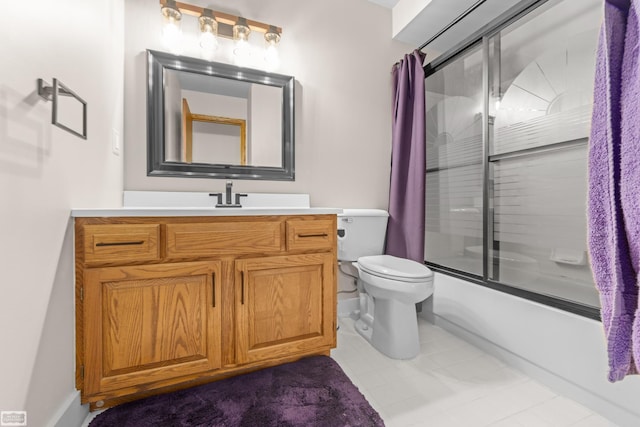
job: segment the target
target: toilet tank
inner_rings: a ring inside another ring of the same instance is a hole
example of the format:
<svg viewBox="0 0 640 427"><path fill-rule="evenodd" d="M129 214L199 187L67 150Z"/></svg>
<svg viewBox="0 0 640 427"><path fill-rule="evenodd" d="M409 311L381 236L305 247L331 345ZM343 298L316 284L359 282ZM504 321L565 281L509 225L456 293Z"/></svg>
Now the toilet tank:
<svg viewBox="0 0 640 427"><path fill-rule="evenodd" d="M344 261L355 261L362 256L378 255L383 254L388 217L388 212L383 210L373 209L344 209L342 214L338 214L338 219L337 223L338 231L338 259Z"/></svg>

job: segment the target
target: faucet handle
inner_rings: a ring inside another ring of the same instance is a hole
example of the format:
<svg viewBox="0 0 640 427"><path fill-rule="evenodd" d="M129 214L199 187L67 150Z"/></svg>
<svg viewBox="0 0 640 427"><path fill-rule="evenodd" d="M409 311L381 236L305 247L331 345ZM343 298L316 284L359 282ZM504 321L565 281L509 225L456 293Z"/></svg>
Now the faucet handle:
<svg viewBox="0 0 640 427"><path fill-rule="evenodd" d="M245 193L235 193L235 205L240 205L240 198L242 197L246 197L249 195Z"/></svg>
<svg viewBox="0 0 640 427"><path fill-rule="evenodd" d="M217 196L217 203L218 205L222 204L222 199L223 193L209 193L209 196Z"/></svg>

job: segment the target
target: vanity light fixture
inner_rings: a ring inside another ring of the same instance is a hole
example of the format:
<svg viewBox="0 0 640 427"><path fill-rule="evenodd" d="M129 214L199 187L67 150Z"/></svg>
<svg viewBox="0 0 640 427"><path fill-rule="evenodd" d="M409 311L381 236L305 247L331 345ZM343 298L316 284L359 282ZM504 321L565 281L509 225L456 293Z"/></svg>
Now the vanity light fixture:
<svg viewBox="0 0 640 427"><path fill-rule="evenodd" d="M168 49L173 53L179 53L181 42L181 34L180 25L183 15L197 16L200 36L200 43L203 58L211 60L216 52L219 44L219 38L226 38L234 41L234 61L239 65L248 65L251 55L252 48L249 40L251 33L258 32L263 34L267 44L264 56L268 68L274 69L279 62L276 46L280 41L282 29L276 26L252 20L222 12L173 0L160 0L163 19L163 38Z"/></svg>
<svg viewBox="0 0 640 427"><path fill-rule="evenodd" d="M264 58L267 64L267 69L274 69L278 67L279 63L279 54L277 49L277 45L280 40L280 35L275 26L270 26L268 30L264 36L267 46L265 52Z"/></svg>
<svg viewBox="0 0 640 427"><path fill-rule="evenodd" d="M247 65L251 52L251 47L248 41L251 30L247 24L246 18L239 17L233 27L233 37L235 42L235 46L233 51L235 62L241 66Z"/></svg>
<svg viewBox="0 0 640 427"><path fill-rule="evenodd" d="M162 31L163 41L166 47L173 53L179 53L181 44L181 24L182 14L178 8L175 0L166 0L161 8L163 23Z"/></svg>
<svg viewBox="0 0 640 427"><path fill-rule="evenodd" d="M216 20L212 10L205 8L198 19L200 32L200 45L203 58L208 59L212 59L214 54L218 47L218 23Z"/></svg>

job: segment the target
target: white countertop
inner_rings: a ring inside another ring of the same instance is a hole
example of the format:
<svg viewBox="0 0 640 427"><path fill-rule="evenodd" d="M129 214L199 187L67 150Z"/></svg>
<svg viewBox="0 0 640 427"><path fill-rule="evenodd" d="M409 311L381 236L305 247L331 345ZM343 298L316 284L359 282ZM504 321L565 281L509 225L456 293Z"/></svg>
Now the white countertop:
<svg viewBox="0 0 640 427"><path fill-rule="evenodd" d="M209 192L173 192L151 191L124 191L123 196L123 208L102 208L72 209L71 217L165 217L188 216L248 216L271 215L300 215L333 214L342 213L342 209L334 208L311 208L309 194L246 193L243 197L241 202L243 206L239 208L226 208L215 207L216 199L210 196Z"/></svg>
<svg viewBox="0 0 640 427"><path fill-rule="evenodd" d="M208 207L182 207L178 208L156 207L126 207L122 208L103 208L71 209L71 217L165 217L188 216L248 216L271 215L304 215L327 214L337 214L342 213L342 209L336 208L310 208L299 207L293 208L271 207L216 208Z"/></svg>

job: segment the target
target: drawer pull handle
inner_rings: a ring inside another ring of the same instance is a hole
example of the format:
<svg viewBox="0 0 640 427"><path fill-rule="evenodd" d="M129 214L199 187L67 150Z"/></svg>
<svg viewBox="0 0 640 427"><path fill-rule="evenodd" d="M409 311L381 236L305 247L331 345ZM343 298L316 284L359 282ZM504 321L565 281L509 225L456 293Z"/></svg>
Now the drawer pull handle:
<svg viewBox="0 0 640 427"><path fill-rule="evenodd" d="M213 292L212 299L212 304L215 309L216 305L216 276L215 272L212 272L212 294Z"/></svg>
<svg viewBox="0 0 640 427"><path fill-rule="evenodd" d="M305 234L298 234L298 237L302 238L321 237L328 237L328 234L326 233L309 233Z"/></svg>
<svg viewBox="0 0 640 427"><path fill-rule="evenodd" d="M96 247L115 246L126 246L141 245L145 243L145 241L141 240L143 241L135 241L115 242L99 242L95 244Z"/></svg>

